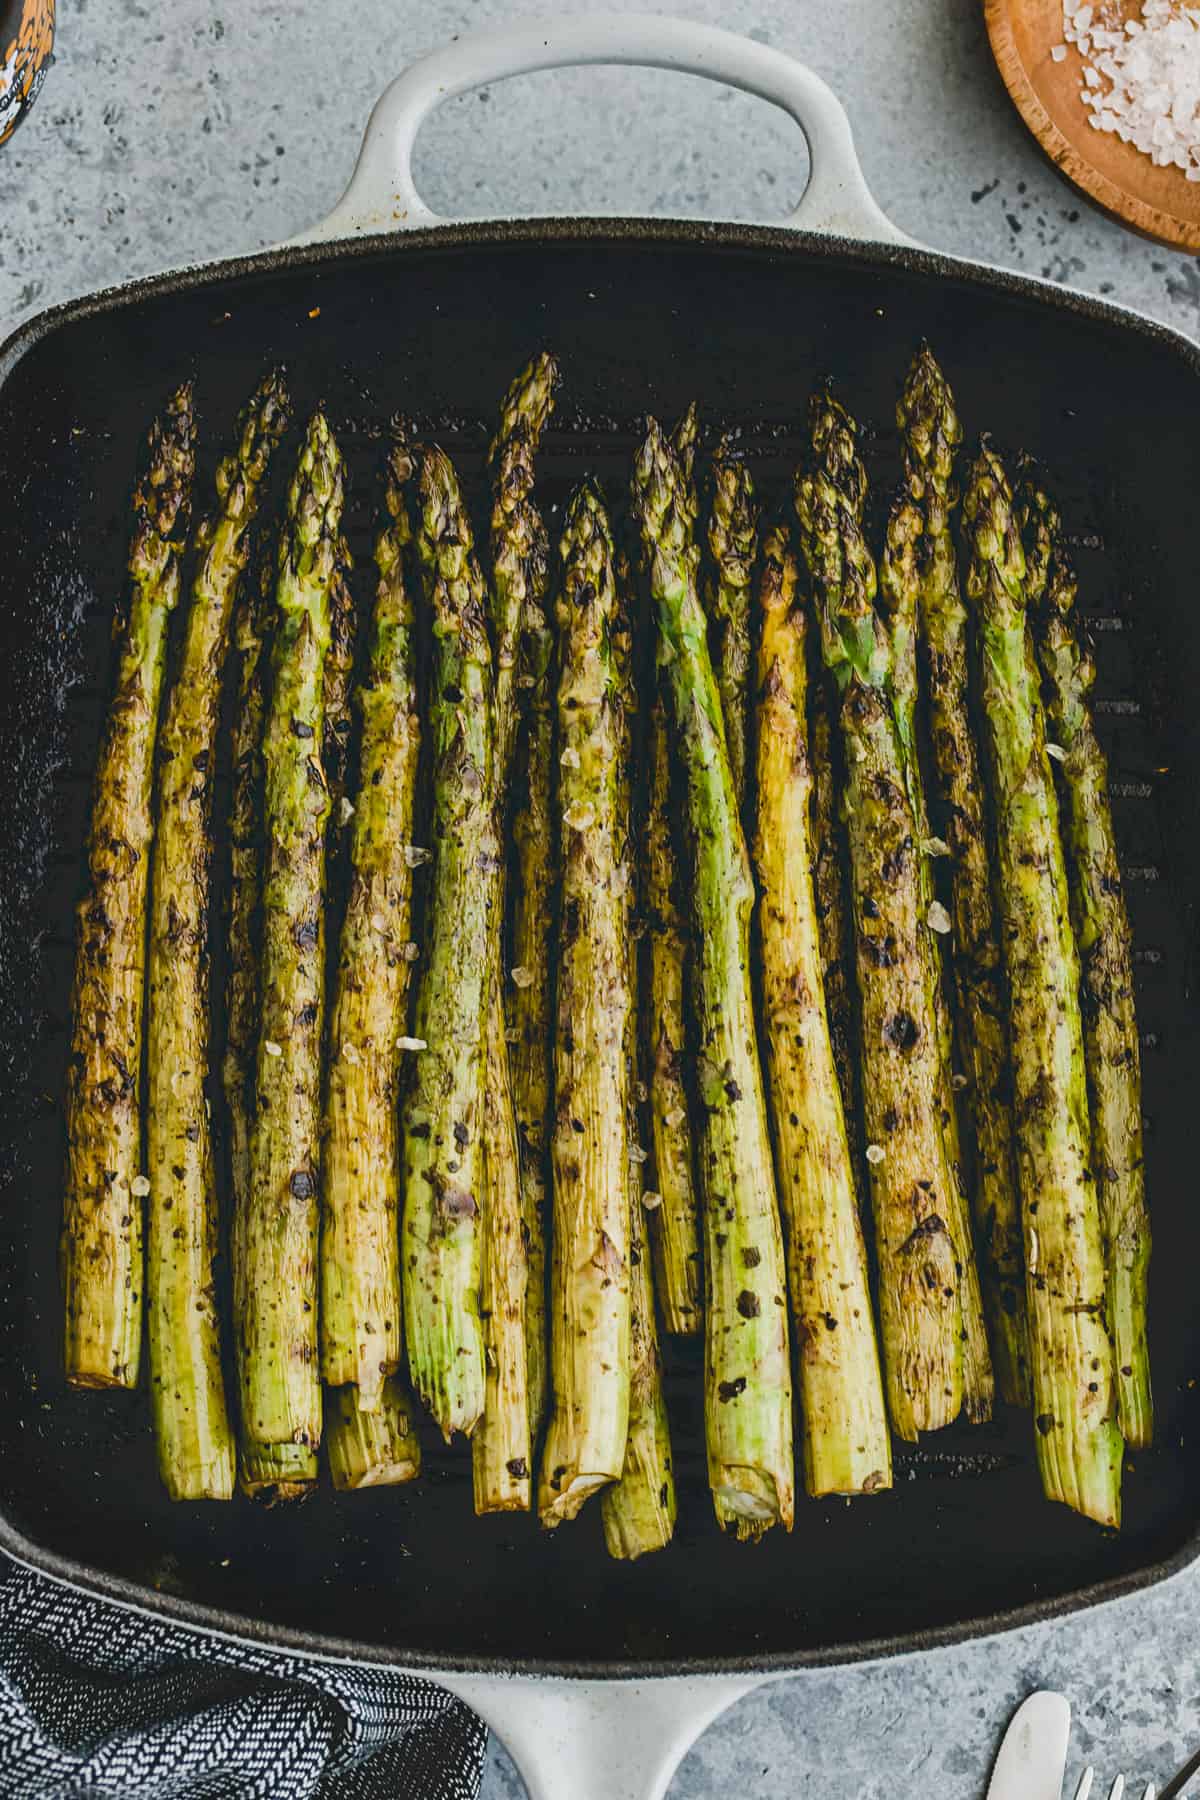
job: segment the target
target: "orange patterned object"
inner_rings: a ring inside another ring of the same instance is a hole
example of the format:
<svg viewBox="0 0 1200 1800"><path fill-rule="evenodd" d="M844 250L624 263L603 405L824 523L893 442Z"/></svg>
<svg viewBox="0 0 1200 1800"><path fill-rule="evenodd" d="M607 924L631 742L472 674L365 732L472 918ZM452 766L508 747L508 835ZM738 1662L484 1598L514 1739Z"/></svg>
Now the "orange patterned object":
<svg viewBox="0 0 1200 1800"><path fill-rule="evenodd" d="M55 0L0 0L0 146L9 139L36 99L51 59L54 36Z"/></svg>

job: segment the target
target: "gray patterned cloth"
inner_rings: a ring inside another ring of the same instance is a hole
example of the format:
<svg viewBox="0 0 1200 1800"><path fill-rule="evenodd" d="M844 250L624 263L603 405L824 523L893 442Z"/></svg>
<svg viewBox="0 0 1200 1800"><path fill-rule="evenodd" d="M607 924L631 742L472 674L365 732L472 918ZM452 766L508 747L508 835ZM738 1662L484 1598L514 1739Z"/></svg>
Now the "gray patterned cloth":
<svg viewBox="0 0 1200 1800"><path fill-rule="evenodd" d="M453 1697L400 1671L302 1659L226 1643L82 1596L0 1559L0 1800L66 1800L79 1795L126 1800L477 1800L486 1740L485 1725Z"/></svg>

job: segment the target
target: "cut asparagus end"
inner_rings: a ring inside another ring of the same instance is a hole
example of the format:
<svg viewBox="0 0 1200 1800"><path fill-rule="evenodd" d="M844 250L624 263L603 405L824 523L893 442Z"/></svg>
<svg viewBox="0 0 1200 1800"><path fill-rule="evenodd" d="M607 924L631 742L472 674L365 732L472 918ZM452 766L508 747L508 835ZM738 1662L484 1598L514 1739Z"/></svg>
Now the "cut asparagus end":
<svg viewBox="0 0 1200 1800"><path fill-rule="evenodd" d="M405 1383L394 1375L385 1383L379 1407L368 1411L363 1408L358 1390L352 1384L332 1392L325 1440L333 1486L340 1491L405 1483L419 1476L421 1464L420 1445L415 1426L415 1405Z"/></svg>

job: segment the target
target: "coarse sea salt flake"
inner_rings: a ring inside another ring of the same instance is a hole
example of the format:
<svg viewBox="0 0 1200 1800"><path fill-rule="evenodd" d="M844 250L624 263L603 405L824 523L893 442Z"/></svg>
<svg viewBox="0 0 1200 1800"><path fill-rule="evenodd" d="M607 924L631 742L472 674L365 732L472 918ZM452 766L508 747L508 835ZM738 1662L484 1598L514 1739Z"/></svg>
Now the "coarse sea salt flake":
<svg viewBox="0 0 1200 1800"><path fill-rule="evenodd" d="M402 1036L396 1039L396 1048L400 1051L422 1051L428 1048L427 1041L416 1037Z"/></svg>
<svg viewBox="0 0 1200 1800"><path fill-rule="evenodd" d="M1066 59L1068 52L1066 43L1053 46L1050 53L1053 61L1057 63L1061 63Z"/></svg>
<svg viewBox="0 0 1200 1800"><path fill-rule="evenodd" d="M1081 94L1092 128L1116 135L1160 167L1177 166L1191 181L1200 179L1200 125L1200 5L1179 0L1142 0L1139 16L1124 18L1115 0L1080 5L1077 0L1063 0L1063 38L1079 50L1083 64ZM1055 61L1063 60L1051 49Z"/></svg>

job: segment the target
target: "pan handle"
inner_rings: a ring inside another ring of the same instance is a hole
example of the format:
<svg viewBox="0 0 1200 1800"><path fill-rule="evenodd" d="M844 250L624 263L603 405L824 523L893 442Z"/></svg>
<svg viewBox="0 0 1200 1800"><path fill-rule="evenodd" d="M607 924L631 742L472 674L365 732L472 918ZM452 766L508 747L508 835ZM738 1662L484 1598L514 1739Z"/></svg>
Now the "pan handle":
<svg viewBox="0 0 1200 1800"><path fill-rule="evenodd" d="M811 173L805 194L783 224L796 230L902 244L912 243L883 214L869 192L854 148L848 116L837 97L819 76L781 51L724 30L687 20L649 15L592 15L519 21L496 30L470 34L410 65L384 92L373 109L351 181L334 210L317 225L289 241L296 246L445 224L420 198L413 180L412 151L422 123L442 101L519 74L561 67L602 64L640 65L695 74L754 94L784 109L802 130L810 149Z"/></svg>
<svg viewBox="0 0 1200 1800"><path fill-rule="evenodd" d="M518 1768L531 1800L662 1800L684 1754L717 1716L762 1683L765 1677L672 1677L640 1682L441 1675L436 1679L477 1712L504 1743Z"/></svg>

